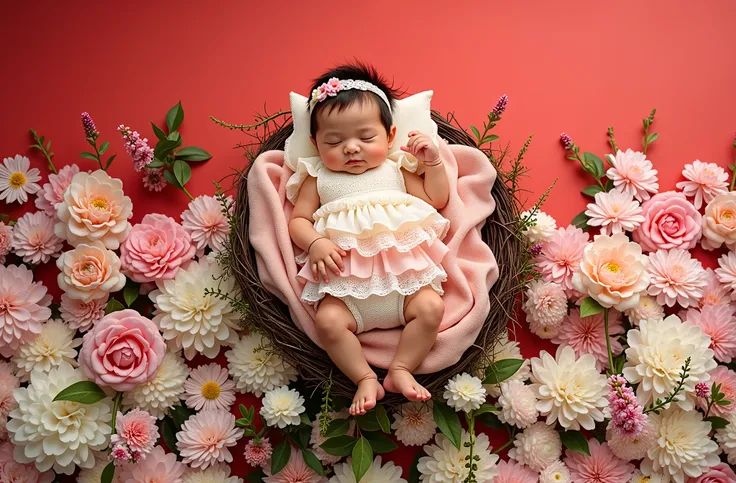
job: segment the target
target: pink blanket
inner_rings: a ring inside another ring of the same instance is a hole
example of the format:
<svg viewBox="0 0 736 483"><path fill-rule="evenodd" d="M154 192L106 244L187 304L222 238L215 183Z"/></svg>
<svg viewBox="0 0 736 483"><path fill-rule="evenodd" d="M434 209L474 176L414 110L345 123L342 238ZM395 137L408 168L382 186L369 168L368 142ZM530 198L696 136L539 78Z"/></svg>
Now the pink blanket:
<svg viewBox="0 0 736 483"><path fill-rule="evenodd" d="M449 232L444 240L450 251L442 262L449 280L443 285L446 310L437 340L428 356L418 369L416 373L432 373L453 365L474 342L484 322L490 307L488 292L498 277L498 267L491 249L482 241L480 230L486 219L495 210L495 203L490 193L497 174L486 157L478 150L463 146L449 146L442 141L440 148L447 167L451 191L448 204L441 212L451 223ZM319 345L314 324L314 308L299 301L303 286L298 280L294 249L299 250L291 241L288 232L288 222L293 206L286 198L285 185L292 172L284 163L284 151L269 151L258 157L248 176L247 186L250 208L249 231L250 242L256 252L258 273L265 288L289 306L292 320L311 339ZM375 367L387 368L393 358L401 333L401 329L369 331L359 335L368 362Z"/></svg>

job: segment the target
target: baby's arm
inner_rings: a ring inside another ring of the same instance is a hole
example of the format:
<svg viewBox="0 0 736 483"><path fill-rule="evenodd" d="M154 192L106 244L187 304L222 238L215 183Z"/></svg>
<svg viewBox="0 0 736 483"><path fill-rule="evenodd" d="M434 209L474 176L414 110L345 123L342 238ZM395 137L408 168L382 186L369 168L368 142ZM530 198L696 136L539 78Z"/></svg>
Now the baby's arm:
<svg viewBox="0 0 736 483"><path fill-rule="evenodd" d="M418 175L404 171L403 173L408 193L425 201L437 209L441 209L446 206L449 196L449 184L443 161L438 149L428 137L417 131L411 131L409 135L409 140L406 146L400 147L404 151L410 153L423 163L425 168L425 174L423 179Z"/></svg>
<svg viewBox="0 0 736 483"><path fill-rule="evenodd" d="M342 257L347 255L345 251L341 249L330 240L314 230L312 217L314 213L321 206L317 188L316 178L308 177L304 182L299 192L289 223L289 233L292 240L297 246L308 253L315 281L321 274L325 282L329 282L326 270L330 269L338 276L344 267Z"/></svg>

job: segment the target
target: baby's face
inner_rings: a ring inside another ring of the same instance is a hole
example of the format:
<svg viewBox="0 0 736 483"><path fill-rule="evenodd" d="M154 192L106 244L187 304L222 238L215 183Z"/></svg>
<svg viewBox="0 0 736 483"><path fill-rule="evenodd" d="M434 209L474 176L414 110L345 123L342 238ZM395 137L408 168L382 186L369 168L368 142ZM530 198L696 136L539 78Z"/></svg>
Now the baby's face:
<svg viewBox="0 0 736 483"><path fill-rule="evenodd" d="M376 102L356 102L342 111L325 109L317 113L318 128L316 139L312 139L316 146L323 162L329 170L359 174L376 167L385 161L389 150L392 146L395 134L395 127L391 127L391 132L387 133L380 119L380 111Z"/></svg>

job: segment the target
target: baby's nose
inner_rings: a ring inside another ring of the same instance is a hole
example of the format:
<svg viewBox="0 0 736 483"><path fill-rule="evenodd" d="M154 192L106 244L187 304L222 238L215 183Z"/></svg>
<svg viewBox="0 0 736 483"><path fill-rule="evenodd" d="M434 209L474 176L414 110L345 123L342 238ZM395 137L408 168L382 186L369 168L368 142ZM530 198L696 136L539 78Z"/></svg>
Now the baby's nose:
<svg viewBox="0 0 736 483"><path fill-rule="evenodd" d="M348 143L346 143L345 148L345 152L346 154L351 153L356 153L360 151L360 147L359 147L358 143L352 142Z"/></svg>

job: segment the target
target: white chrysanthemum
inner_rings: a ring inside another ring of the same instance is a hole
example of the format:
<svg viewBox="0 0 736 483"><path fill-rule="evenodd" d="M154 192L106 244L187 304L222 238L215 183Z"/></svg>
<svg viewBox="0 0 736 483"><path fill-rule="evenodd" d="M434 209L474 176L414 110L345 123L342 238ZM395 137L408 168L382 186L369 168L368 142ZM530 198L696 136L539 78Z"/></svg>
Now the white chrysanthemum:
<svg viewBox="0 0 736 483"><path fill-rule="evenodd" d="M365 474L360 481L362 483L408 483L402 476L402 468L389 460L385 465L381 466L382 456L377 456ZM329 483L356 483L356 479L352 467L352 459L348 457L347 461L339 465L335 466L335 475L329 481Z"/></svg>
<svg viewBox="0 0 736 483"><path fill-rule="evenodd" d="M213 294L205 294L206 290L219 290L230 297L239 298L238 291L233 277L222 278L222 269L212 257L206 257L196 261L192 261L186 269L180 268L173 280L156 281L157 289L148 295L156 307L155 321L161 330L165 339L177 349L183 349L185 357L190 361L196 354L202 354L209 358L214 358L219 354L221 345L229 346L237 341L238 315L228 300Z"/></svg>
<svg viewBox="0 0 736 483"><path fill-rule="evenodd" d="M266 337L257 333L250 333L242 336L225 354L228 360L228 368L238 390L242 393L251 393L258 397L266 392L294 381L298 378L294 367L284 360Z"/></svg>
<svg viewBox="0 0 736 483"><path fill-rule="evenodd" d="M627 437L620 435L619 431L608 428L606 435L606 439L609 448L614 455L625 461L641 460L645 456L648 450L654 443L657 437L654 426L650 420L648 420L639 435L635 437Z"/></svg>
<svg viewBox="0 0 736 483"><path fill-rule="evenodd" d="M447 401L449 406L453 408L457 411L463 411L467 413L480 407L486 401L486 392L480 379L467 373L463 373L455 376L447 382L443 396Z"/></svg>
<svg viewBox="0 0 736 483"><path fill-rule="evenodd" d="M683 410L691 410L694 406L694 387L699 382L706 382L710 379L708 373L717 366L714 357L714 353L709 347L711 340L699 327L689 323L683 323L677 316L671 315L661 321L642 321L639 328L630 330L627 335L627 340L630 347L625 350L627 360L623 372L624 377L632 384L638 384L637 399L641 405L646 406L659 398L666 398L679 383L681 369L690 357L688 376L683 387L683 391L674 399Z"/></svg>
<svg viewBox="0 0 736 483"><path fill-rule="evenodd" d="M14 456L17 461L23 463L34 463L39 470L43 472L53 468L56 472L71 475L77 467L90 469L96 463L92 450L100 451L106 447L111 433L112 401L109 397L93 404L83 404L66 401L52 401L58 393L72 384L86 379L80 368L75 369L68 362L63 362L48 373L38 371L32 372L29 387L15 390L14 394L19 406L10 413L7 428L12 441L16 447Z"/></svg>
<svg viewBox="0 0 736 483"><path fill-rule="evenodd" d="M75 348L82 344L82 338L73 339L76 331L67 326L64 322L58 319L51 319L43 324L40 334L36 335L31 342L23 343L12 359L17 368L17 376L24 382L28 380L31 372L35 369L48 373L51 369L60 365L63 360L76 367L77 352Z"/></svg>
<svg viewBox="0 0 736 483"><path fill-rule="evenodd" d="M243 479L236 476L230 476L231 471L227 464L221 463L210 467L205 470L188 469L182 476L181 483L243 483Z"/></svg>
<svg viewBox="0 0 736 483"><path fill-rule="evenodd" d="M646 475L661 473L663 477L663 483L674 481L678 483L683 483L690 477L696 477L720 462L718 444L709 437L712 423L703 421L702 416L699 412L690 410L684 411L675 406L658 415L650 414L657 436L655 444L650 447L641 465L641 471Z"/></svg>
<svg viewBox="0 0 736 483"><path fill-rule="evenodd" d="M394 415L394 421L391 426L395 431L395 435L398 441L407 446L426 444L436 433L437 427L433 417L433 402L430 400L425 402L415 401L402 404Z"/></svg>
<svg viewBox="0 0 736 483"><path fill-rule="evenodd" d="M342 457L329 454L324 449L320 447L328 438L321 435L320 428L320 419L316 418L312 423L312 429L310 437L310 442L311 450L324 465L333 465L340 461ZM339 412L330 412L329 414L330 420L341 419L347 419L351 416L347 410L343 410ZM350 419L348 432L346 434L349 436L355 436L355 419Z"/></svg>
<svg viewBox="0 0 736 483"><path fill-rule="evenodd" d="M729 424L724 428L717 430L715 437L724 453L727 455L727 459L730 464L736 465L736 412L732 412L727 418Z"/></svg>
<svg viewBox="0 0 736 483"><path fill-rule="evenodd" d="M133 390L125 392L123 396L123 406L127 408L138 408L151 414L159 419L163 419L171 407L179 404L180 397L185 391L184 386L190 371L179 352L168 351L165 355L156 376L150 381L136 386Z"/></svg>
<svg viewBox="0 0 736 483"><path fill-rule="evenodd" d="M514 441L514 447L509 450L509 457L515 460L519 463L527 466L536 471L541 471L560 459L562 452L562 443L558 432L543 422L540 421L528 427L522 432L517 434Z"/></svg>
<svg viewBox="0 0 736 483"><path fill-rule="evenodd" d="M417 468L420 473L420 481L431 483L463 483L468 475L467 462L465 458L469 455L469 448L465 447L465 443L469 443L471 437L467 431L462 430L460 450L456 448L449 439L439 432L436 436L434 444L426 445L423 448L427 456L421 457L418 462ZM478 468L474 473L477 482L491 482L499 473L497 467L498 455L492 454L488 438L484 432L475 437L474 454L480 458L475 462Z"/></svg>
<svg viewBox="0 0 736 483"><path fill-rule="evenodd" d="M305 411L304 403L304 399L295 389L290 389L286 386L282 386L266 393L262 401L263 406L259 412L264 418L269 426L276 426L281 429L289 425L300 425L300 414Z"/></svg>
<svg viewBox="0 0 736 483"><path fill-rule="evenodd" d="M520 359L524 360L522 365L514 374L506 380L518 380L524 382L529 379L530 371L530 363L528 359L524 359L520 350L518 342L509 340L508 331L504 330L493 347L491 360L496 361L506 359ZM500 396L500 388L498 384L483 384L489 396L496 398ZM484 371L482 368L478 377L485 378Z"/></svg>
<svg viewBox="0 0 736 483"><path fill-rule="evenodd" d="M531 215L530 211L525 211L519 216L523 220L528 220L528 227L523 233L531 245L532 244L541 243L551 238L556 228L556 221L554 218L542 211L537 211Z"/></svg>
<svg viewBox="0 0 736 483"><path fill-rule="evenodd" d="M645 475L637 468L632 475L631 480L630 478L629 483L663 483L663 478L661 474L654 473L650 475Z"/></svg>
<svg viewBox="0 0 736 483"><path fill-rule="evenodd" d="M539 479L539 483L570 483L571 479L570 473L566 465L562 461L558 460L548 466L540 472Z"/></svg>
<svg viewBox="0 0 736 483"><path fill-rule="evenodd" d="M553 424L556 420L565 429L579 430L580 426L591 431L596 423L604 420L602 409L606 407L607 382L606 377L597 371L595 356L586 353L577 359L571 346L558 347L554 360L548 352L543 351L538 358L531 359L533 388L539 400L537 408L542 416L547 416L547 424Z"/></svg>
<svg viewBox="0 0 736 483"><path fill-rule="evenodd" d="M501 382L501 395L498 402L501 407L501 412L497 415L501 421L510 425L514 425L522 429L527 427L536 422L539 414L537 408L537 399L535 394L531 387L524 384L523 382L513 380Z"/></svg>
<svg viewBox="0 0 736 483"><path fill-rule="evenodd" d="M554 283L540 280L531 282L526 292L526 299L523 305L523 309L527 317L528 323L536 323L544 327L558 327L566 314L567 316L567 297L561 285Z"/></svg>
<svg viewBox="0 0 736 483"><path fill-rule="evenodd" d="M624 311L625 314L633 325L639 325L642 320L662 320L665 314L663 306L658 303L655 298L649 295L644 294L640 296L639 303L637 306L631 309Z"/></svg>

